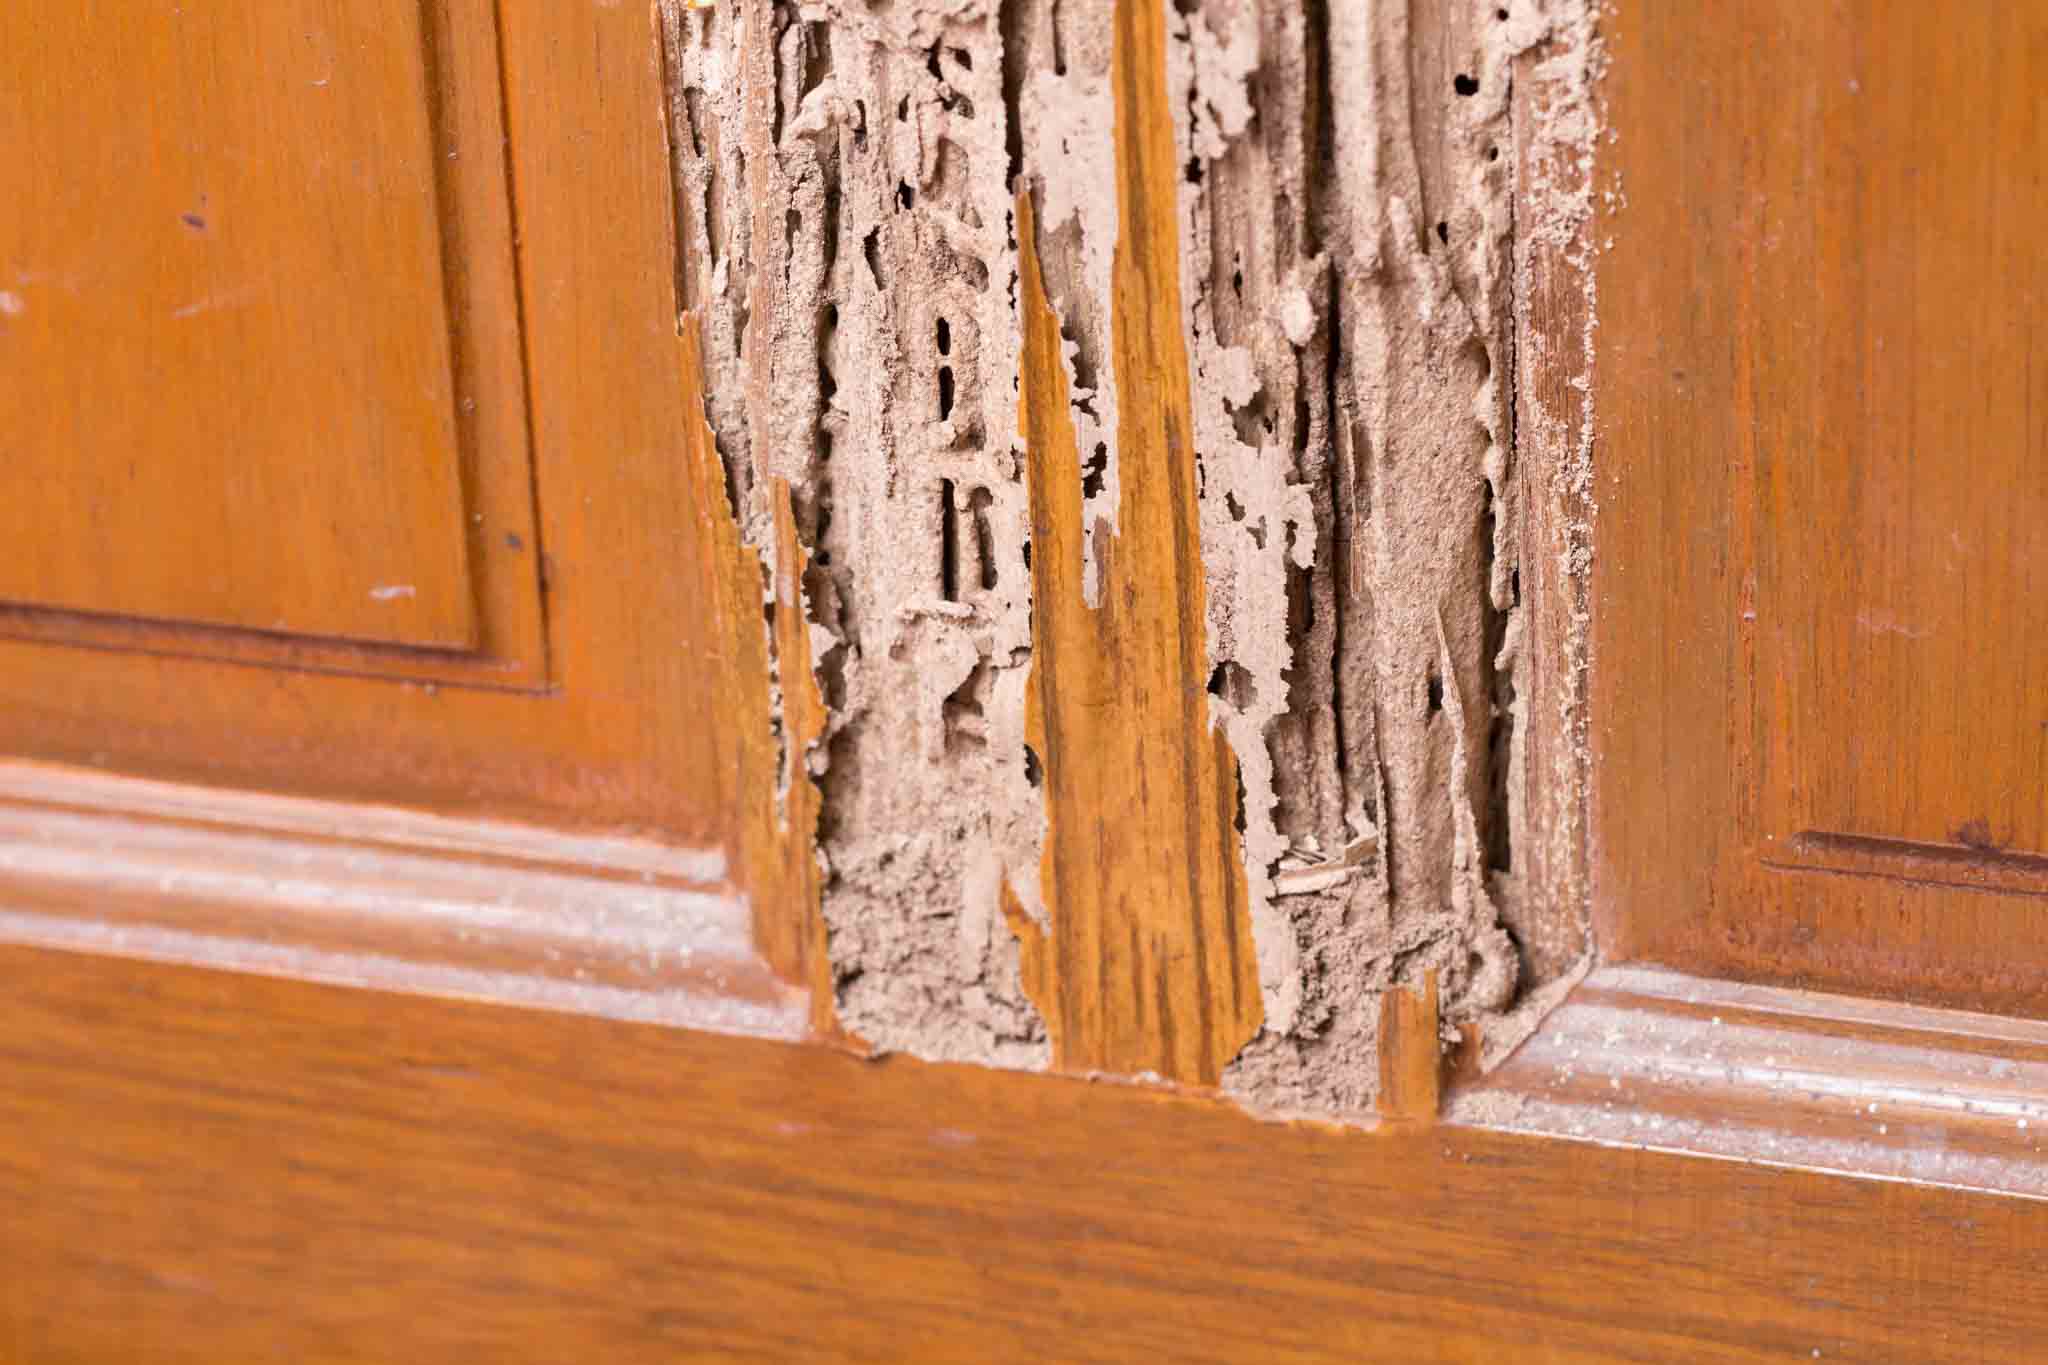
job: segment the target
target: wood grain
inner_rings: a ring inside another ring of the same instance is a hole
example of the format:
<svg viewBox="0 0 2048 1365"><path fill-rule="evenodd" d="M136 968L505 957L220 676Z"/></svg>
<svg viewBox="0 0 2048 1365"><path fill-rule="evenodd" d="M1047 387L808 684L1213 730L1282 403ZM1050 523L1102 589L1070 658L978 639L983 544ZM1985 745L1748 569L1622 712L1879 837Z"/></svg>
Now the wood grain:
<svg viewBox="0 0 2048 1365"><path fill-rule="evenodd" d="M701 390L688 385L672 290L675 241L665 139L658 45L648 6L502 6L485 29L486 52L502 78L503 161L492 174L517 252L516 294L493 305L489 317L527 351L538 536L511 547L494 528L493 552L532 570L545 557L548 612L545 691L516 691L242 666L184 655L0 640L0 752L218 786L387 804L729 850L738 893L752 898L743 833L754 799L773 798L777 781L742 764L734 733L767 673L733 657L734 623L706 610L706 574L737 572L737 561L708 540L725 503L714 457L685 458L692 419L701 423ZM766 635L758 560L742 612L756 640Z"/></svg>
<svg viewBox="0 0 2048 1365"><path fill-rule="evenodd" d="M1442 1126L1367 1133L1259 1123L1222 1106L1126 1086L889 1061L640 1026L21 950L0 950L0 1131L0 1356L22 1360L420 1359L1546 1361L2030 1360L2043 1331L2044 1211L2040 1202Z"/></svg>
<svg viewBox="0 0 2048 1365"><path fill-rule="evenodd" d="M1116 525L1083 526L1081 467L1071 417L1062 333L1040 275L1029 194L1017 199L1023 329L1021 423L1025 438L1032 524L1033 658L1027 693L1027 741L1042 763L1048 828L1040 882L1050 929L1014 912L1027 991L1047 1019L1056 1067L1215 1083L1263 1019L1239 838L1236 760L1209 710L1205 596L1179 268L1176 155L1165 63L1164 0L1135 0L1115 7L1113 69L1119 233L1112 268L1112 330L1119 410L1117 455L1121 495ZM1084 538L1091 538L1100 577L1096 607L1089 604L1082 580Z"/></svg>
<svg viewBox="0 0 2048 1365"><path fill-rule="evenodd" d="M444 261L440 97L436 37L418 0L332 0L229 11L152 2L118 10L57 4L9 4L0 22L9 75L0 99L0 142L12 148L0 232L0 279L10 301L0 319L0 430L8 433L0 494L0 598L48 607L457 649L476 644L452 340L455 261ZM493 40L489 4L457 3L465 39ZM495 82L461 96L494 108Z"/></svg>
<svg viewBox="0 0 2048 1365"><path fill-rule="evenodd" d="M1381 1118L1430 1122L1438 1117L1444 1073L1444 1051L1439 1034L1441 1024L1437 970L1426 969L1419 989L1395 984L1381 996L1378 1035L1379 1088L1376 1109Z"/></svg>
<svg viewBox="0 0 2048 1365"><path fill-rule="evenodd" d="M1513 857L1519 893L1513 928L1524 957L1526 986L1535 986L1567 975L1592 947L1588 853L1588 573L1594 524L1590 330L1591 222L1535 228L1589 181L1581 147L1557 137L1557 123L1583 95L1553 39L1521 55L1515 66L1512 110L1521 231L1514 242L1514 462L1520 511L1521 659L1516 670L1522 816Z"/></svg>
<svg viewBox="0 0 2048 1365"><path fill-rule="evenodd" d="M2039 856L2048 833L2048 491L2048 349L2036 341L2048 196L2033 169L2048 160L2048 16L2037 7L1818 6L1747 0L1710 15L1661 6L1614 17L1607 97L1617 139L1602 149L1601 184L1624 184L1627 204L1603 226L1597 378L1602 443L1593 694L1600 932L1611 959L1645 958L1694 971L2028 1013L2041 1011L2039 964L2048 945Z"/></svg>
<svg viewBox="0 0 2048 1365"><path fill-rule="evenodd" d="M176 170L235 169L251 215L212 221L204 234L174 214L97 213L77 232L13 219L8 230L77 265L69 276L23 269L4 285L20 308L0 321L0 353L39 356L0 375L0 405L25 397L34 419L9 430L38 431L70 403L83 413L55 485L28 489L36 459L9 464L13 513L96 497L105 480L139 480L95 529L54 515L9 538L25 552L61 534L63 556L112 553L92 574L149 575L154 593L198 595L227 616L272 628L276 620L222 603L247 590L255 602L355 574L354 557L382 554L388 540L363 521L339 525L356 494L391 502L356 485L379 468L401 493L427 479L456 479L474 639L459 651L383 646L322 636L106 614L0 601L0 636L105 650L188 655L278 667L531 691L547 684L547 661L495 5L486 0L435 0L399 17L371 48L319 75L306 62L340 60L315 50L337 8L286 42L288 53L239 95L191 89L175 72L235 21L158 12L114 40L109 51L157 65L138 81L159 113L150 146L175 145L137 186L122 169L142 145L133 104L88 97L29 142L94 169L50 177L37 191L63 199L62 213L88 212L97 200L184 191ZM423 465L428 449L388 450L366 464L336 442L338 432L376 428L382 392L369 382L344 394L350 421L320 425L316 409L281 406L280 380L331 386L326 341L374 346L383 332L419 325L378 313L408 304L402 289L428 275L441 292L419 297L453 387L427 373L428 385L453 404L446 471ZM334 194L434 216L421 261L380 266L356 244L319 249L323 228L298 236L308 205L271 205L263 180L312 157ZM136 298L117 289L70 290L58 284L166 264L155 284L175 283L175 262L193 254L256 274L264 286L181 318L136 310ZM369 186L336 171L346 130L374 136L411 121L430 130L431 145L390 149L412 180ZM78 308L105 310L110 344L46 369L42 357L69 353L33 345L36 327L7 336L10 323L51 322ZM262 99L266 90L284 105L276 147L223 128L210 100ZM107 79L107 54L85 47L45 62L10 92L23 102L44 86ZM351 82L375 53L421 68L376 120ZM154 368L147 386L125 389L99 360L103 350L133 360L140 345ZM254 444L221 444L227 425L266 413L283 423ZM294 540L276 514L293 510L332 522ZM161 100L207 105L183 124L162 114ZM203 530L223 517L251 523L210 544ZM35 27L49 6L15 6L7 22ZM107 442L139 427L147 440L126 453ZM412 609L402 593L373 601L379 614ZM281 325L289 332L272 352L245 354ZM342 293L345 305L332 318L319 312L326 294ZM176 345L151 350L151 326L170 332ZM398 508L427 526L437 507ZM347 117L323 118L338 99L351 102ZM175 380L171 419L155 415ZM202 583L183 573L215 559ZM187 417L202 424L197 435L176 428ZM407 586L390 576L366 587Z"/></svg>
<svg viewBox="0 0 2048 1365"><path fill-rule="evenodd" d="M822 880L815 848L820 796L809 768L809 750L824 733L825 704L812 671L809 626L801 587L807 558L797 534L787 482L771 482L776 542L769 549L773 567L764 569L762 550L744 541L727 494L727 476L704 412L705 383L698 317L685 313L679 323L679 381L685 404L681 448L702 555L690 573L701 594L699 610L713 632L713 653L701 666L715 670L721 684L711 720L718 765L734 801L734 845L752 895L756 942L766 961L787 981L808 988L817 1033L835 1037L832 982L820 899Z"/></svg>

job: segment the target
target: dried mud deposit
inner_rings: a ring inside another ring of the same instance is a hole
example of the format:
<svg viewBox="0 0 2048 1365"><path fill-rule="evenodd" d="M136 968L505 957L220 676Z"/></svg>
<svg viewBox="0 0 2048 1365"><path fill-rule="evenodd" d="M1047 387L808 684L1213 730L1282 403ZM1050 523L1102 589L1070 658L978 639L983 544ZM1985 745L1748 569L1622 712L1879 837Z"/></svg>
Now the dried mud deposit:
<svg viewBox="0 0 2048 1365"><path fill-rule="evenodd" d="M1372 1106L1380 993L1436 969L1448 1027L1513 1011L1578 969L1586 940L1567 876L1528 885L1525 851L1577 838L1567 761L1531 788L1530 735L1576 744L1577 613L1548 624L1527 606L1530 555L1568 592L1586 568L1586 411L1517 398L1530 270L1585 265L1595 37L1584 0L1425 5L1288 0L1148 0L1161 6L1177 175L1173 205L1206 636L1206 710L1238 768L1230 856L1242 862L1262 1021L1219 1079L1264 1110L1346 1114ZM1099 609L1126 507L1126 414L1150 398L1120 391L1116 258L1131 197L1119 191L1118 127L1134 107L1109 0L721 0L709 8L658 4L679 241L676 294L703 337L708 417L746 539L774 543L772 486L786 479L802 546L811 656L775 663L814 674L830 712L823 736L783 769L820 787L822 902L840 1024L876 1048L1025 1068L1052 1063L1046 1013L1024 988L1018 934L1057 924L1063 908L1044 886L1049 764L1087 757L1035 753L1027 713L1034 661L1031 464L1021 427L1024 259L1057 320L1078 478L1080 590ZM1530 723L1535 669L1558 671L1542 726Z"/></svg>

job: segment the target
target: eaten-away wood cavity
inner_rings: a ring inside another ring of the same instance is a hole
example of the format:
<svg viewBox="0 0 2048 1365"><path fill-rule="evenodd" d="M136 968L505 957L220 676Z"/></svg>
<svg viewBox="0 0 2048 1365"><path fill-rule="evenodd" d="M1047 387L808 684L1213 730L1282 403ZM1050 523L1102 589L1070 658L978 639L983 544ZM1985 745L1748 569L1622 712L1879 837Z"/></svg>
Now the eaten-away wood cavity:
<svg viewBox="0 0 2048 1365"><path fill-rule="evenodd" d="M1220 1085L1268 1111L1365 1113L1375 1100L1382 993L1436 972L1446 1035L1514 1036L1518 1008L1584 967L1579 601L1586 542L1584 484L1550 466L1579 456L1583 255L1593 27L1579 0L1403 7L1123 3L821 4L797 12L764 0L699 7L663 1L654 38L669 123L678 306L701 323L704 410L742 538L802 567L794 612L778 604L774 672L783 774L816 779L817 904L835 1014L874 1049L1017 1066L1139 1071ZM1522 407L1542 418L1525 460L1516 421ZM807 656L822 708L792 690ZM763 932L795 943L798 919Z"/></svg>

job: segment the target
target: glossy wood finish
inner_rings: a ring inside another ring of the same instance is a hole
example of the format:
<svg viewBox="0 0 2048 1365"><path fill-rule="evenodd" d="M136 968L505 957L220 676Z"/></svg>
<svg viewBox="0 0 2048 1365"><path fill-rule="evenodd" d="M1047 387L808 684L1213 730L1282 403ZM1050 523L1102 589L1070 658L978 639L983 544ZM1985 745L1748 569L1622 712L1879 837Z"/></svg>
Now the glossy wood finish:
<svg viewBox="0 0 2048 1365"><path fill-rule="evenodd" d="M727 850L739 892L782 906L780 885L755 887L750 868L783 860L787 840L809 841L778 808L784 783L767 713L770 691L760 558L735 532L715 449L692 436L702 425L702 391L675 316L673 232L657 35L650 7L503 5L483 23L477 52L460 42L436 50L454 66L451 89L474 90L486 56L502 83L505 138L466 133L459 151L495 154L490 177L516 248L518 295L495 299L485 311L527 354L535 482L521 493L540 510L537 537L490 524L487 551L533 576L546 559L546 671L530 677L491 661L452 677L441 653L358 649L311 672L296 655L255 667L97 638L89 647L0 639L0 752L227 787L435 809L449 815L515 820ZM406 11L453 16L460 35L494 12L473 0L447 0ZM412 89L404 118L420 119L424 89ZM479 416L507 393L480 394ZM397 666L408 678L368 676Z"/></svg>
<svg viewBox="0 0 2048 1365"><path fill-rule="evenodd" d="M4 48L23 74L5 86L15 117L44 116L24 146L57 158L22 162L48 215L9 218L10 243L0 261L0 353L19 357L0 378L9 431L48 434L63 412L78 418L53 448L11 460L3 473L14 570L35 576L28 600L50 602L41 580L53 554L99 587L80 613L0 599L0 636L94 648L511 688L545 685L546 659L496 10L491 0L441 0L412 6L367 44L358 21L378 6L278 6L239 20L151 4L113 24L76 7L12 6L6 22L32 39ZM359 439L417 400L418 378L385 355L351 378L330 350L352 344L376 350L395 329L429 350L424 386L443 400L452 447L367 450ZM288 631L338 627L325 614L355 608L389 620L466 579L460 649L401 648ZM406 502L424 480L456 490L450 575L403 574L379 525L347 511L353 494L429 528L446 508ZM357 214L428 217L401 260L389 226L360 235L372 254L329 239L297 181L311 175ZM240 208L227 215L127 209L140 196L187 193L191 177L207 169L229 173ZM209 279L242 281L206 308L181 298L136 312L137 301L204 266ZM127 579L142 579L160 611L178 597L192 614L174 620L116 614ZM136 106L79 92L119 63L154 118L138 122ZM256 139L214 103L275 102L275 127ZM412 126L420 145L388 147L391 174L370 181L361 154L389 142L390 125ZM114 35L30 58L55 32L97 25ZM186 68L237 62L259 68L226 91ZM293 382L347 402L347 421L323 421ZM278 593L311 596L312 618L279 619ZM370 108L361 78L381 69L391 110ZM262 413L273 427L257 440L223 440ZM120 383L116 361L150 364L148 382ZM336 142L349 129L373 146ZM307 500L328 483L338 496Z"/></svg>
<svg viewBox="0 0 2048 1365"><path fill-rule="evenodd" d="M327 0L229 10L152 1L121 8L13 3L0 17L8 74L0 100L0 144L13 148L0 230L0 283L11 301L0 329L0 430L8 434L0 494L0 599L50 607L467 649L478 637L466 544L451 312L461 301L443 253L442 164L451 154L490 158L490 142L463 146L438 128L441 41L418 0ZM454 4L466 41L494 44L490 4ZM493 78L459 93L495 114L500 92Z"/></svg>
<svg viewBox="0 0 2048 1365"><path fill-rule="evenodd" d="M638 1359L1559 1361L2026 1360L2048 1327L2042 1206L2034 1201L1446 1127L1400 1126L1377 1134L1263 1124L1219 1104L1120 1085L850 1058L826 1050L33 951L0 950L1 1093L0 1353L14 1359Z"/></svg>
<svg viewBox="0 0 2048 1365"><path fill-rule="evenodd" d="M1619 137L1602 151L1601 184L1622 186L1599 271L1600 550L1595 569L1594 723L1598 918L1609 959L1646 958L1696 971L2037 1013L2048 938L2048 555L2048 348L2038 343L2048 193L2037 167L2048 163L2048 14L2033 6L1816 5L1748 0L1728 8L1636 7L1612 19L1608 106Z"/></svg>
<svg viewBox="0 0 2048 1365"><path fill-rule="evenodd" d="M2037 1200L2048 1198L2048 1024L1697 977L1655 968L1621 966L1596 969L1505 1065L1453 1097L1448 1114L1532 1134L2006 1193Z"/></svg>
<svg viewBox="0 0 2048 1365"><path fill-rule="evenodd" d="M1214 1084L1264 1018L1237 819L1237 760L1211 717L1195 449L1180 285L1178 195L1180 177L1166 69L1165 0L1136 0L1116 6L1112 55L1119 234L1111 269L1120 497L1116 526L1083 524L1081 463L1070 412L1065 341L1041 280L1030 197L1017 198L1023 340L1020 427L1026 442L1032 521L1033 657L1026 703L1026 741L1043 766L1047 827L1041 882L1045 903L1056 908L1049 930L1019 912L1009 916L1021 945L1025 988L1046 1018L1056 1066ZM1083 581L1083 543L1092 544L1101 580L1092 606Z"/></svg>
<svg viewBox="0 0 2048 1365"><path fill-rule="evenodd" d="M809 1031L811 993L785 984L755 948L754 917L722 849L681 849L644 840L564 834L534 827L339 803L213 791L32 764L0 762L0 940L421 993L483 999L719 1031L798 1039Z"/></svg>

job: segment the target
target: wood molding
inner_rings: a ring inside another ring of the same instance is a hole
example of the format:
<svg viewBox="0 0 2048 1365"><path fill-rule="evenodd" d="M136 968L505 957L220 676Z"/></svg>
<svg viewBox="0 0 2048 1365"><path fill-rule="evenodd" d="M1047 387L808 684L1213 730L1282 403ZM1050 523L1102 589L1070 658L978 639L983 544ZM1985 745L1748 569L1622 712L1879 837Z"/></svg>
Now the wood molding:
<svg viewBox="0 0 2048 1365"><path fill-rule="evenodd" d="M1594 971L1521 1049L1481 1085L1453 1094L1446 1117L1529 1134L2048 1199L2048 1023L1699 977L1653 967L1611 965Z"/></svg>
<svg viewBox="0 0 2048 1365"><path fill-rule="evenodd" d="M1003 1360L1690 1362L2033 1359L2048 1324L2043 1204L1974 1192L1440 1125L1392 1124L1375 1133L1255 1121L1225 1105L1134 1086L894 1060L870 1063L827 1049L18 948L0 950L0 1130L0 1356L10 1359Z"/></svg>
<svg viewBox="0 0 2048 1365"><path fill-rule="evenodd" d="M26 763L0 763L0 941L223 968L425 995L453 996L723 1032L798 1039L807 1033L808 999L778 979L754 949L752 907L727 881L724 855L630 839L557 833L519 825L310 800L209 790Z"/></svg>

